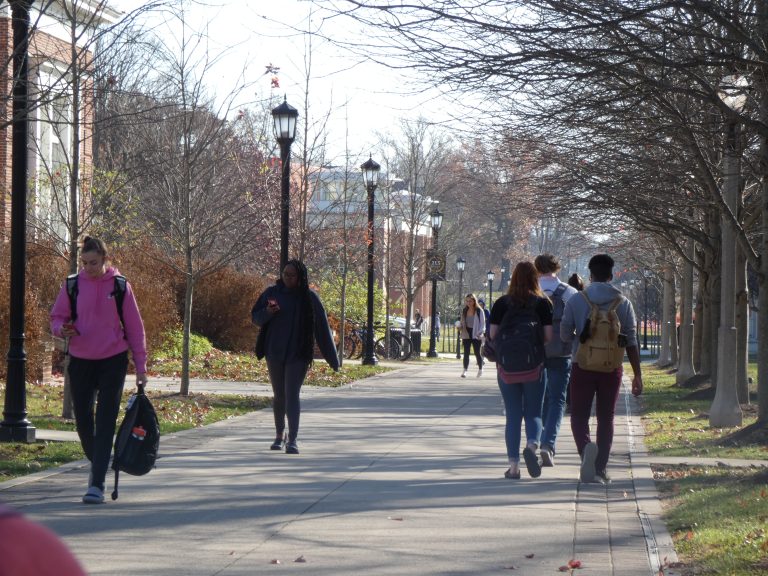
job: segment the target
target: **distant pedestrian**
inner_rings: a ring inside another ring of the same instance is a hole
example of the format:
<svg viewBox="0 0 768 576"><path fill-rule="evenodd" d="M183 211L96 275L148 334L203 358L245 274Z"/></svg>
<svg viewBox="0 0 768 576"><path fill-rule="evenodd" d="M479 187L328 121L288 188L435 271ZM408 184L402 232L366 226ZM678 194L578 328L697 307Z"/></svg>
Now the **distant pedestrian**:
<svg viewBox="0 0 768 576"><path fill-rule="evenodd" d="M146 351L144 325L130 283L124 282L125 293L117 294L121 276L116 268L109 265L109 255L105 243L98 239L86 236L83 241L80 258L81 269L77 276L76 291L73 295L76 317L72 317L72 305L66 281L61 288L50 315L52 333L67 340L69 357L68 370L77 430L85 455L91 463L88 489L82 499L85 504L96 504L105 502L103 492L128 365L128 350L130 349L135 367L137 389L147 384L146 367Z"/></svg>
<svg viewBox="0 0 768 576"><path fill-rule="evenodd" d="M436 341L440 341L440 334L441 326L440 311L436 312L435 321L435 337Z"/></svg>
<svg viewBox="0 0 768 576"><path fill-rule="evenodd" d="M578 273L573 273L568 279L568 284L572 287L579 291L584 291L584 280L580 277Z"/></svg>
<svg viewBox="0 0 768 576"><path fill-rule="evenodd" d="M596 337L595 327L590 325L593 314L591 304L610 315L614 311L620 325L619 335L615 335L620 346L624 346L633 371L632 394L639 397L643 389L639 350L637 345L635 315L631 302L623 296L621 292L610 283L613 277L614 260L608 254L597 254L589 260L590 283L582 293L567 302L561 324L561 336L564 341L572 341L578 335L571 378L571 429L581 459L580 480L584 482L598 481L605 484L611 482L606 470L613 441L615 408L619 395L623 370L620 362L609 372L584 369L579 363L588 363L579 354L580 347L589 345L590 339ZM592 442L589 425L592 406L594 401L597 421L596 444Z"/></svg>
<svg viewBox="0 0 768 576"><path fill-rule="evenodd" d="M557 439L565 409L567 392L571 369L571 342L562 342L559 332L560 325L566 301L577 293L576 289L560 281L557 275L561 268L559 261L553 254L543 254L536 257L534 263L539 276L539 287L550 298L553 308L552 337L546 346L545 375L546 388L543 412L543 430L541 438L540 454L543 466L554 466Z"/></svg>
<svg viewBox="0 0 768 576"><path fill-rule="evenodd" d="M478 304L483 311L485 318L485 335L487 339L489 337L490 327L490 310L486 307L485 302L483 298L478 298Z"/></svg>
<svg viewBox="0 0 768 576"><path fill-rule="evenodd" d="M285 445L285 453L299 454L297 440L299 431L300 411L300 391L313 358L315 341L326 361L334 371L338 371L340 364L325 310L319 296L309 288L307 269L300 260L290 260L284 267L280 279L260 295L252 310L252 322L260 327L256 348L256 356L260 359L265 357L273 392L273 411L276 434L270 449L281 450ZM287 417L289 435L285 436L285 423Z"/></svg>
<svg viewBox="0 0 768 576"><path fill-rule="evenodd" d="M463 371L460 377L465 378L468 369L470 348L472 348L477 362L478 368L477 378L482 377L484 360L481 354L481 347L483 339L485 336L485 316L482 310L479 306L475 295L471 293L465 297L465 305L461 313L459 324L460 331L463 347Z"/></svg>
<svg viewBox="0 0 768 576"><path fill-rule="evenodd" d="M421 331L424 320L424 319L419 309L418 308L415 312L414 319L414 323L413 325L415 329Z"/></svg>
<svg viewBox="0 0 768 576"><path fill-rule="evenodd" d="M498 383L504 403L506 416L505 437L509 468L505 473L505 478L520 479L519 465L522 421L525 420L526 444L523 455L529 475L534 478L540 476L541 470L536 453L539 446L542 430L542 407L545 389L544 370L541 369L539 377L532 381L508 384L503 381L500 373L498 377ZM506 315L526 311L537 320L541 330L538 337L546 344L552 337L552 304L541 290L538 283L538 275L534 264L526 261L518 263L513 272L506 295L495 302L491 310L491 320L490 339L496 345L496 339ZM513 324L513 320L507 319L508 323Z"/></svg>

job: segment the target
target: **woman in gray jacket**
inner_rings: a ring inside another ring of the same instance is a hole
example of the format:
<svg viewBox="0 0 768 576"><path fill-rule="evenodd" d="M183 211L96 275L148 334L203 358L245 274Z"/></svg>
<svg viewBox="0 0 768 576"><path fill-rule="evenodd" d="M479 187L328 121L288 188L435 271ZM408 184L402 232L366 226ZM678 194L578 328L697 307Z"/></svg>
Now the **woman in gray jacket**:
<svg viewBox="0 0 768 576"><path fill-rule="evenodd" d="M257 358L266 358L269 375L274 394L273 409L276 432L275 440L269 448L279 451L285 444L285 453L299 454L297 442L300 416L300 390L313 359L315 340L326 361L335 372L339 370L339 361L325 310L319 297L309 286L306 266L299 260L290 260L285 265L280 279L261 294L252 310L252 321L260 327L256 348ZM284 436L286 416L288 424L288 436Z"/></svg>
<svg viewBox="0 0 768 576"><path fill-rule="evenodd" d="M477 361L478 369L477 377L481 377L483 370L483 358L481 354L481 348L482 340L485 335L485 317L484 310L479 307L477 299L475 295L471 293L465 297L465 306L462 311L459 326L464 350L463 359L463 371L460 377L465 378L469 365L469 359L470 347L472 347Z"/></svg>

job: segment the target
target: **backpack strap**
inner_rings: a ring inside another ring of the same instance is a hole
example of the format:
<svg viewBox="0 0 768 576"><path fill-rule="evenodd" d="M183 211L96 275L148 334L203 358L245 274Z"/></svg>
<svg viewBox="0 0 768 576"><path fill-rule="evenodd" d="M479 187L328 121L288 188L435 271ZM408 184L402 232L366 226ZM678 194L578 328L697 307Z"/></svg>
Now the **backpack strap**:
<svg viewBox="0 0 768 576"><path fill-rule="evenodd" d="M125 331L125 325L123 311L123 306L125 295L127 288L127 281L125 277L121 275L114 275L114 289L111 294L115 299L118 314L121 324Z"/></svg>
<svg viewBox="0 0 768 576"><path fill-rule="evenodd" d="M73 322L77 319L77 299L79 291L78 284L78 274L72 274L66 277L66 288L70 304L70 321Z"/></svg>

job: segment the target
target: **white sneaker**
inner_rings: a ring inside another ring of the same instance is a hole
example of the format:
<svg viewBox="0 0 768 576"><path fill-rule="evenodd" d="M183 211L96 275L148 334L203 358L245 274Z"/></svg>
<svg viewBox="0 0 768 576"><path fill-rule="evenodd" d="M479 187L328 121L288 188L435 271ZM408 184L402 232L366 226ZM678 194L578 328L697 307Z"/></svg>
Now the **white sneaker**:
<svg viewBox="0 0 768 576"><path fill-rule="evenodd" d="M461 375L461 378L466 378L466 374L467 370L464 370Z"/></svg>
<svg viewBox="0 0 768 576"><path fill-rule="evenodd" d="M478 371L477 376L477 378L479 378L481 377L483 373L483 369L481 367Z"/></svg>
<svg viewBox="0 0 768 576"><path fill-rule="evenodd" d="M547 446L542 446L539 453L541 458L543 467L554 467L554 453L552 449Z"/></svg>
<svg viewBox="0 0 768 576"><path fill-rule="evenodd" d="M83 503L90 504L100 504L104 502L104 495L102 490L95 486L90 486L85 494L82 498Z"/></svg>

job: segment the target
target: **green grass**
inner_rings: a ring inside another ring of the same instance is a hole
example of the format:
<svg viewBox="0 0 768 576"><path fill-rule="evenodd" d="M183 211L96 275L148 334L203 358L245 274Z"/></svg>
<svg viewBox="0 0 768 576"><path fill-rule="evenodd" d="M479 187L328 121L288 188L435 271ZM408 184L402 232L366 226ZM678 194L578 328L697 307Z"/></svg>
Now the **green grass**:
<svg viewBox="0 0 768 576"><path fill-rule="evenodd" d="M664 517L681 561L675 572L685 575L709 575L749 576L766 573L768 569L768 468L738 468L690 466L653 466L656 482L665 510ZM646 432L645 445L652 454L683 457L698 456L713 458L743 458L762 461L768 459L768 434L764 427L735 437L736 433L755 422L755 406L743 405L744 421L742 428L709 428L708 417L711 399L696 399L706 395L699 389L685 389L674 386L674 375L664 370L644 366L643 422Z"/></svg>

